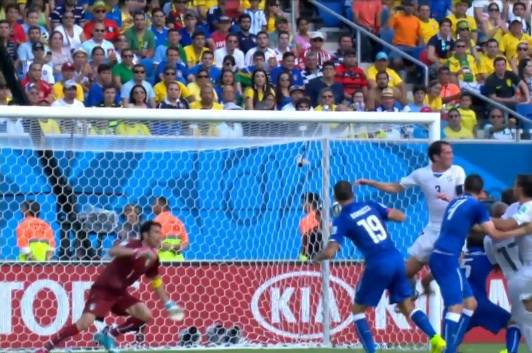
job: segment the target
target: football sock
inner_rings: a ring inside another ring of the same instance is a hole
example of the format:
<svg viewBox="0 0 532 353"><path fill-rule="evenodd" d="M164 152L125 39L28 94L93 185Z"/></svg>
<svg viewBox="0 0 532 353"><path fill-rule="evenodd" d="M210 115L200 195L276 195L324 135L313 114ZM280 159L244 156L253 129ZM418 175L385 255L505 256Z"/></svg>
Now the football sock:
<svg viewBox="0 0 532 353"><path fill-rule="evenodd" d="M448 312L445 316L444 323L445 328L444 330L445 334L444 338L447 343L447 347L444 353L455 353L456 347L455 343L455 339L458 329L460 318L460 314L456 313Z"/></svg>
<svg viewBox="0 0 532 353"><path fill-rule="evenodd" d="M57 346L58 344L71 337L79 333L79 330L75 324L71 324L71 325L66 326L60 330L57 334L53 335L50 339L50 341L45 344L45 349L50 350Z"/></svg>
<svg viewBox="0 0 532 353"><path fill-rule="evenodd" d="M463 309L462 314L460 318L459 324L455 340L455 348L458 348L459 346L462 342L466 332L469 327L469 323L474 313L474 311L467 309Z"/></svg>
<svg viewBox="0 0 532 353"><path fill-rule="evenodd" d="M145 323L145 322L139 319L133 317L129 317L125 322L121 324L116 327L109 330L109 332L112 336L117 337L122 334L125 333L134 331L135 332L139 330Z"/></svg>
<svg viewBox="0 0 532 353"><path fill-rule="evenodd" d="M366 318L365 314L361 313L362 314L355 314L353 317L356 333L360 340L364 348L367 353L372 353L376 352L376 348L369 325Z"/></svg>
<svg viewBox="0 0 532 353"><path fill-rule="evenodd" d="M521 333L518 327L514 325L510 325L507 329L506 334L506 346L508 353L517 353L519 349L519 345L521 337Z"/></svg>
<svg viewBox="0 0 532 353"><path fill-rule="evenodd" d="M410 318L416 325L418 327L430 338L437 334L436 333L434 329L430 323L428 318L424 312L419 309L414 309L410 315Z"/></svg>

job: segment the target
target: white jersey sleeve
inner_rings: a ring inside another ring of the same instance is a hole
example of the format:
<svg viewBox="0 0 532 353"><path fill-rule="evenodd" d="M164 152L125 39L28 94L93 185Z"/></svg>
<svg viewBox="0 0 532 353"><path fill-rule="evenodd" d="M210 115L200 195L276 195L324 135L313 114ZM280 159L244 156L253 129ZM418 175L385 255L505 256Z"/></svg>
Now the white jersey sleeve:
<svg viewBox="0 0 532 353"><path fill-rule="evenodd" d="M532 201L528 201L528 202L522 204L519 208L517 212L512 217L517 223L519 225L532 222Z"/></svg>
<svg viewBox="0 0 532 353"><path fill-rule="evenodd" d="M519 250L521 258L526 266L532 270L532 234L528 234L517 238L517 242L519 246ZM520 206L516 213L512 217L516 222L519 225L532 222L532 201L528 201L520 205Z"/></svg>
<svg viewBox="0 0 532 353"><path fill-rule="evenodd" d="M405 189L415 186L419 185L419 182L418 175L421 169L417 169L413 171L408 175L400 179L399 184Z"/></svg>

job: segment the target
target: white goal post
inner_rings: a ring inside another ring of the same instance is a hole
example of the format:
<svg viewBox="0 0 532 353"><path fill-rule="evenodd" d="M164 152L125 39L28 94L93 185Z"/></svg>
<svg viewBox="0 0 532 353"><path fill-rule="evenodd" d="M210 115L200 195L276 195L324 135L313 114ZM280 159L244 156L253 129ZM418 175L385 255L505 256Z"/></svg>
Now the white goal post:
<svg viewBox="0 0 532 353"><path fill-rule="evenodd" d="M11 318L10 323L0 324L0 349L34 348L49 335L80 316L84 294L105 258L105 243L116 239L126 205L137 204L145 220L151 218L152 199L161 195L168 198L173 213L184 221L190 236L190 247L183 262L165 264L163 271L171 295L184 305L189 316L181 326L168 321L160 308L154 310L155 323L144 332L143 345L163 347L185 345L183 332L194 327L199 331L198 339L189 345L243 344L248 345L308 345L343 346L357 344L350 322L349 307L361 270L359 253L352 247L343 250L338 260L319 266L300 260L299 220L303 217L301 194L315 192L321 197L322 221L329 225L332 185L340 178L370 178L392 180L427 163L426 150L429 143L440 138L440 113L414 113L211 110L171 110L108 108L88 108L82 109L26 106L2 106L0 118L21 119L27 132L24 136L0 134L0 174L6 181L0 192L0 234L7 241L0 243L0 297L9 302L0 312ZM151 124L155 122L205 125L227 123L246 123L251 134L240 136L160 134L142 136L94 135L74 130L60 134L42 134L38 122L45 119L61 120L61 126L110 120ZM55 254L51 263L20 262L14 229L21 220L20 204L29 199L40 202L42 216L56 232L57 249L67 244L66 255ZM369 319L375 327L377 341L384 347L426 345L423 335L400 317L383 299ZM375 198L416 215L404 225L390 225L392 236L402 253L420 231L426 212L423 199L417 190L395 197L368 190L358 190L362 198ZM107 232L100 232L78 220L63 223L69 216L62 206L67 202L77 204L76 214L88 222L96 214L106 219ZM441 301L437 295L432 298L421 298L417 304L427 310L434 328L440 328ZM84 241L101 246L93 260L83 257L78 247ZM68 348L87 348L90 340L87 335L68 342ZM140 284L138 295L155 307L147 286ZM74 222L83 234L83 240L66 227ZM217 325L223 328L226 336L212 337ZM227 333L236 328L239 333L233 342ZM305 124L312 127L299 135L297 127ZM415 126L426 133L420 137L412 133ZM120 342L124 346L136 343L129 337ZM324 227L322 242L328 238L328 227Z"/></svg>

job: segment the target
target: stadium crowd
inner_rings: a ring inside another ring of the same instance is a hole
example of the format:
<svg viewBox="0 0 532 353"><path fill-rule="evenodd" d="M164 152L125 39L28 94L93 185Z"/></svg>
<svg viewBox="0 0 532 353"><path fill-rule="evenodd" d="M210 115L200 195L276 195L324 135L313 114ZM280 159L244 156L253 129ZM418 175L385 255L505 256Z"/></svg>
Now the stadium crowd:
<svg viewBox="0 0 532 353"><path fill-rule="evenodd" d="M430 66L431 78L428 88L422 85L421 70L364 36L361 56L369 65L358 65L353 32L341 32L335 52L325 49L326 35L306 17L297 18L296 28L291 28L288 16L279 0L112 0L108 1L74 0L5 0L0 6L0 37L15 65L18 76L31 105L73 107L116 107L149 109L280 110L411 112L441 112L444 137L449 139L472 138L515 139L520 130L515 119L505 117L500 109L490 109L466 92L464 88L479 92L513 109L519 104L532 104L532 70L531 3L513 0L359 0L347 1L349 15L356 23ZM96 135L113 134L126 136L153 135L194 135L239 136L245 133L239 124L223 124L199 130L191 126L177 126L119 121L103 121L76 127L76 132ZM45 135L71 132L72 127L50 119L39 122ZM28 129L21 120L1 119L0 132L23 133ZM5 84L0 87L0 104L12 104L9 88ZM398 137L393 133L380 131L366 137ZM408 137L410 133L400 130L399 137ZM301 6L311 6L303 1Z"/></svg>

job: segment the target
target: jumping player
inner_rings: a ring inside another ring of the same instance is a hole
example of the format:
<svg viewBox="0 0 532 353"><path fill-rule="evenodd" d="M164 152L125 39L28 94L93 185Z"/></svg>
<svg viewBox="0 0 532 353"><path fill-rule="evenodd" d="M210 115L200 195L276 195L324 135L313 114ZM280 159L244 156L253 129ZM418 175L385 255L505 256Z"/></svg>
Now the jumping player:
<svg viewBox="0 0 532 353"><path fill-rule="evenodd" d="M391 303L396 303L403 314L408 317L430 338L431 352L441 353L445 347L445 341L437 334L424 313L415 307L411 299L413 290L406 276L403 258L388 235L385 223L389 221L404 222L405 216L401 211L387 208L381 204L374 202L355 202L355 197L350 183L346 181L339 181L334 187L334 196L336 200L342 207L340 214L334 218L332 236L325 249L318 253L312 260L319 261L333 258L343 244L346 237L350 239L363 254L366 262L364 273L358 285L354 303L352 309L356 332L367 353L374 353L376 348L365 314L368 307L376 307L384 291L388 289Z"/></svg>
<svg viewBox="0 0 532 353"><path fill-rule="evenodd" d="M435 141L428 147L428 156L431 162L429 165L415 170L409 175L403 178L398 183L385 183L368 179L361 179L356 182L360 185L368 185L388 193L399 193L412 186L419 186L427 201L429 214L429 222L420 235L408 250L409 258L406 265L407 277L412 278L427 263L432 252L434 244L440 233L443 214L450 201L462 193L465 177L465 173L462 167L453 164L453 151L451 145L444 141Z"/></svg>
<svg viewBox="0 0 532 353"><path fill-rule="evenodd" d="M143 275L151 279L151 287L162 302L171 317L182 316L182 309L174 302L169 299L158 273L159 263L157 254L161 241L160 237L161 224L151 221L147 221L140 226L140 240L131 240L122 242L111 249L109 254L115 258L107 265L96 279L90 290L86 304L81 317L76 323L65 327L50 338L43 348L39 349L36 353L47 353L59 344L69 338L89 329L95 320L103 321L106 315L110 312L116 315L129 316L122 324L111 330L107 329L95 335L95 340L101 344L110 352L116 352L115 348L116 344L115 338L119 335L127 332L136 331L153 319L151 313L146 305L129 293L127 289Z"/></svg>

